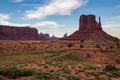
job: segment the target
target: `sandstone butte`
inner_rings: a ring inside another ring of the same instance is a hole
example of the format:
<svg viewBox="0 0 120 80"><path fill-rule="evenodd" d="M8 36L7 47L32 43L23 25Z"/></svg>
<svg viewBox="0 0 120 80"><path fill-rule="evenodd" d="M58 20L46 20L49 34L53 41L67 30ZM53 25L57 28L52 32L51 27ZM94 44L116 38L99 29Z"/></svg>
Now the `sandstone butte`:
<svg viewBox="0 0 120 80"><path fill-rule="evenodd" d="M96 41L107 40L111 40L109 41L113 40L111 41L115 40L118 40L118 38L116 38L110 35L103 31L101 21L99 16L99 22L96 21L96 16L94 15L89 14L91 15L81 15L79 19L79 29L69 36L65 38L60 39L63 40L92 40Z"/></svg>

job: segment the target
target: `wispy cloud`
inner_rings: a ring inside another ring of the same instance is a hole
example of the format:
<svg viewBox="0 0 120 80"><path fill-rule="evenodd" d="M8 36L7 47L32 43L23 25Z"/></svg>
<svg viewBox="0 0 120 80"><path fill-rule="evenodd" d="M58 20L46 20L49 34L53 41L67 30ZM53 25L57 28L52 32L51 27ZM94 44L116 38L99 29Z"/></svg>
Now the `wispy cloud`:
<svg viewBox="0 0 120 80"><path fill-rule="evenodd" d="M25 0L23 0L12 0L12 2L21 2Z"/></svg>
<svg viewBox="0 0 120 80"><path fill-rule="evenodd" d="M43 6L41 7L40 5L37 9L33 10L26 11L26 13L25 17L28 19L39 18L43 18L47 16L54 15L70 15L72 11L80 7L88 2L88 0L49 0L51 1L47 4L49 5Z"/></svg>
<svg viewBox="0 0 120 80"><path fill-rule="evenodd" d="M61 26L64 26L57 23L54 21L41 21L43 22L38 22L32 25L34 27L40 27L53 28L57 28Z"/></svg>
<svg viewBox="0 0 120 80"><path fill-rule="evenodd" d="M103 29L109 34L115 37L118 37L120 40L120 31L119 33L120 29L120 23L115 24L109 23L111 24L103 24Z"/></svg>
<svg viewBox="0 0 120 80"><path fill-rule="evenodd" d="M8 20L10 19L10 15L6 14L0 14L0 24L3 24L8 25L9 24Z"/></svg>
<svg viewBox="0 0 120 80"><path fill-rule="evenodd" d="M120 15L116 16L114 16L107 19L112 20L114 19L117 20L119 19L120 21Z"/></svg>
<svg viewBox="0 0 120 80"><path fill-rule="evenodd" d="M103 28L110 28L108 29L113 28L120 28L120 23L116 24L103 24Z"/></svg>
<svg viewBox="0 0 120 80"><path fill-rule="evenodd" d="M0 25L5 25L16 26L20 27L18 26L29 26L31 24L22 24L14 23L9 21L11 18L11 16L7 14L1 14L0 12Z"/></svg>
<svg viewBox="0 0 120 80"><path fill-rule="evenodd" d="M30 24L31 23L27 24L14 23L9 21L11 17L9 16L11 15L5 14L0 14L0 25L5 25L16 26L20 27L18 26L22 27L21 26L25 27L23 26L29 26L37 28L41 27L44 28L53 28L51 29L55 28L59 28L60 26L64 26L57 23L54 21L44 21L32 23Z"/></svg>
<svg viewBox="0 0 120 80"><path fill-rule="evenodd" d="M117 5L113 8L117 9L120 9L120 5Z"/></svg>

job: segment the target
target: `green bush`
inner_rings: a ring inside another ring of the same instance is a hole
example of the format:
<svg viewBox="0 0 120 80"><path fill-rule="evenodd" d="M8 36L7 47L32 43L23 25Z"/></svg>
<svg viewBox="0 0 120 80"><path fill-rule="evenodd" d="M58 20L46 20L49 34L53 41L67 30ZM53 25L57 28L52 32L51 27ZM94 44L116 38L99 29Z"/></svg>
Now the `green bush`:
<svg viewBox="0 0 120 80"><path fill-rule="evenodd" d="M48 68L48 65L44 65L44 68Z"/></svg>
<svg viewBox="0 0 120 80"><path fill-rule="evenodd" d="M84 39L82 39L80 40L81 44L84 43Z"/></svg>
<svg viewBox="0 0 120 80"><path fill-rule="evenodd" d="M100 48L99 44L95 44L97 45L95 46L96 48Z"/></svg>
<svg viewBox="0 0 120 80"><path fill-rule="evenodd" d="M55 72L39 72L38 74L34 76L31 80L60 80L59 77L59 75Z"/></svg>
<svg viewBox="0 0 120 80"><path fill-rule="evenodd" d="M87 58L91 58L91 55L89 54L87 54Z"/></svg>
<svg viewBox="0 0 120 80"><path fill-rule="evenodd" d="M4 77L5 76L0 75L0 80L5 80Z"/></svg>
<svg viewBox="0 0 120 80"><path fill-rule="evenodd" d="M81 76L75 76L71 75L67 77L67 80L81 80Z"/></svg>
<svg viewBox="0 0 120 80"><path fill-rule="evenodd" d="M104 69L102 70L109 71L117 71L118 69L117 70L116 66L109 64L111 65L106 65Z"/></svg>
<svg viewBox="0 0 120 80"><path fill-rule="evenodd" d="M80 48L83 48L84 46L85 45L80 45Z"/></svg>
<svg viewBox="0 0 120 80"><path fill-rule="evenodd" d="M110 45L110 49L113 49L115 47L111 46Z"/></svg>
<svg viewBox="0 0 120 80"><path fill-rule="evenodd" d="M14 68L1 68L0 71L0 75L6 76L6 77L14 79L18 77L27 76L31 76L36 73L36 71L29 69L20 69L16 68L12 67Z"/></svg>
<svg viewBox="0 0 120 80"><path fill-rule="evenodd" d="M73 44L72 43L68 43L68 48L74 47L73 46Z"/></svg>

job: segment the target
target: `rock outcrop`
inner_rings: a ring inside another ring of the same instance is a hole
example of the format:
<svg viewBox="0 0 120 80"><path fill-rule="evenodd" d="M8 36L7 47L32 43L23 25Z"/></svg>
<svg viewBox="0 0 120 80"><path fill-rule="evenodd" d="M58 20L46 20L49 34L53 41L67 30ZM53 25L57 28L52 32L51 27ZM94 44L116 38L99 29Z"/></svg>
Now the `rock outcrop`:
<svg viewBox="0 0 120 80"><path fill-rule="evenodd" d="M79 21L79 29L72 34L66 38L62 38L62 40L83 40L81 39L88 40L93 40L97 41L104 40L117 40L117 38L113 37L105 32L103 31L100 19L100 16L99 18L99 22L96 21L96 19L95 15L81 15Z"/></svg>
<svg viewBox="0 0 120 80"><path fill-rule="evenodd" d="M51 38L49 35L50 34L45 33L47 34L45 34L41 32L38 36L39 40L58 40L60 39L54 36L54 34Z"/></svg>
<svg viewBox="0 0 120 80"><path fill-rule="evenodd" d="M34 28L26 27L20 27L10 26L0 25L0 40L37 40L38 38L38 30Z"/></svg>

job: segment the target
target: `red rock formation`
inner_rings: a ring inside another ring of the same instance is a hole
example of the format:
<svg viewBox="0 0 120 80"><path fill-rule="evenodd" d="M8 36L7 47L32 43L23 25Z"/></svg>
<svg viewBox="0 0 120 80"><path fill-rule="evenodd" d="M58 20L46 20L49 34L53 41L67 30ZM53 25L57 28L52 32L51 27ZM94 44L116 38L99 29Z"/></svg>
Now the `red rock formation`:
<svg viewBox="0 0 120 80"><path fill-rule="evenodd" d="M38 33L37 29L28 27L20 27L10 26L0 25L0 40L37 40L38 38Z"/></svg>
<svg viewBox="0 0 120 80"><path fill-rule="evenodd" d="M38 36L38 39L41 40L58 40L60 39L54 36L54 34L51 38L49 35L50 34L45 33L47 34L45 34L41 32Z"/></svg>
<svg viewBox="0 0 120 80"><path fill-rule="evenodd" d="M82 15L81 17L80 15L79 26L79 30L102 30L100 18L99 16L99 24L95 19L95 15Z"/></svg>
<svg viewBox="0 0 120 80"><path fill-rule="evenodd" d="M105 32L103 30L101 25L100 16L99 19L99 24L96 20L96 19L95 15L81 15L79 21L79 30L76 31L72 34L66 38L62 38L62 40L82 40L80 39L89 40L93 40L97 41L104 40L115 40L118 38L113 37Z"/></svg>

